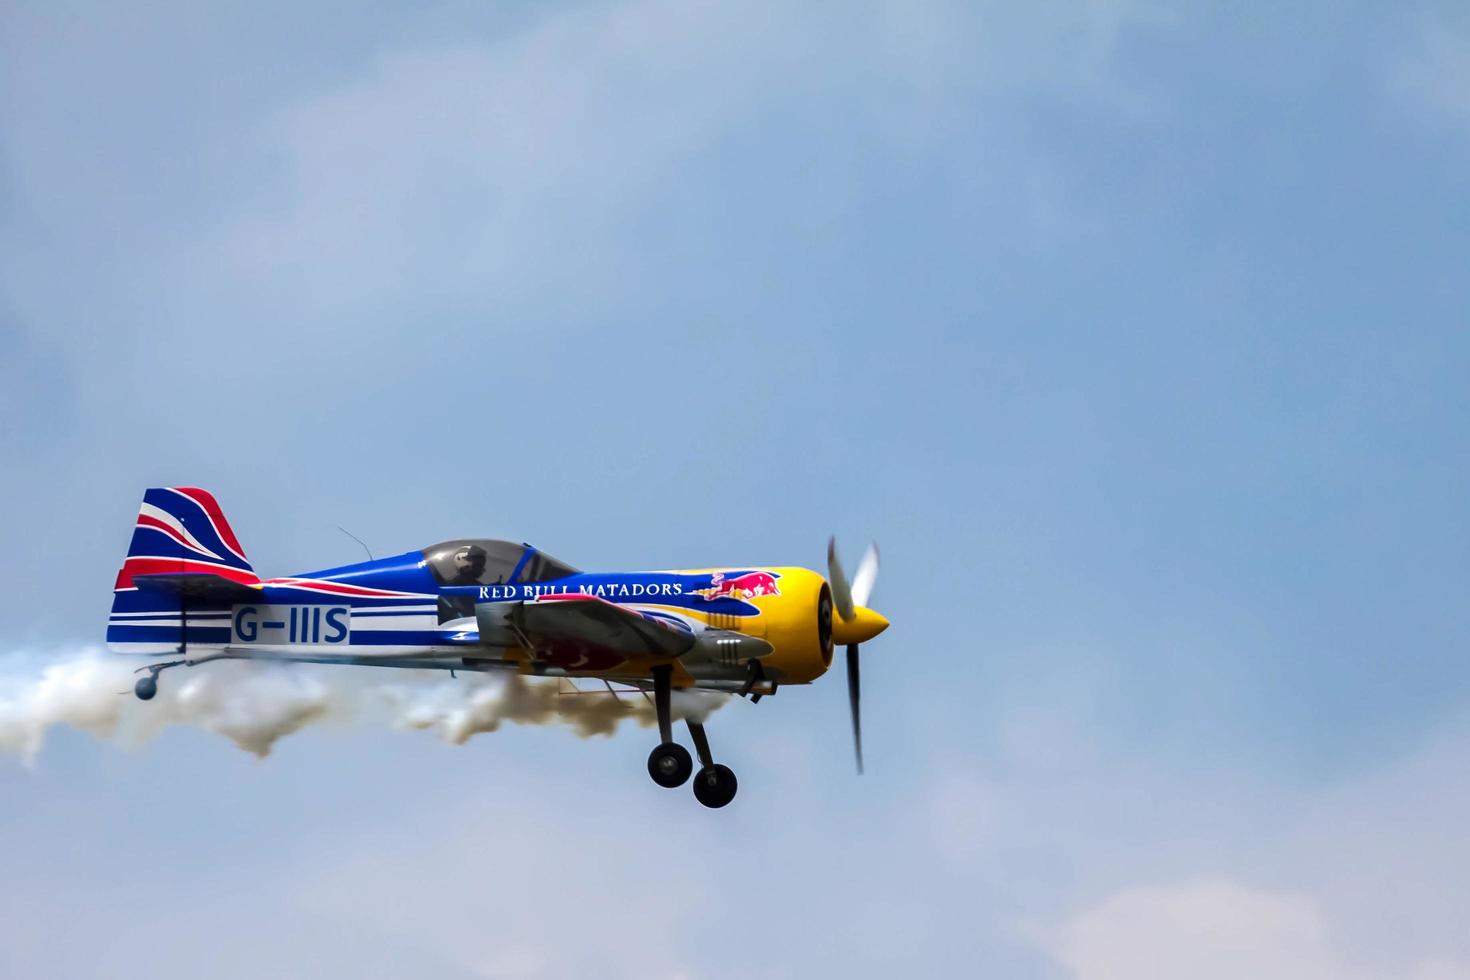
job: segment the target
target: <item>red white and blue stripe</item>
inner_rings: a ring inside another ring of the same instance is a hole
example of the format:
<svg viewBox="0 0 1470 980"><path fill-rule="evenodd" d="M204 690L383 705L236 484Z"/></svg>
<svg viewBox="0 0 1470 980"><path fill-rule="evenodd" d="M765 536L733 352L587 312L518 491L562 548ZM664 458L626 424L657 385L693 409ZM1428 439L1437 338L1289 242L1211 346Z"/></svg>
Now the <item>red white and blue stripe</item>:
<svg viewBox="0 0 1470 980"><path fill-rule="evenodd" d="M210 573L245 585L260 582L212 494L199 488L177 488L151 488L146 491L126 557L115 584L115 590L134 589L133 576L167 573Z"/></svg>

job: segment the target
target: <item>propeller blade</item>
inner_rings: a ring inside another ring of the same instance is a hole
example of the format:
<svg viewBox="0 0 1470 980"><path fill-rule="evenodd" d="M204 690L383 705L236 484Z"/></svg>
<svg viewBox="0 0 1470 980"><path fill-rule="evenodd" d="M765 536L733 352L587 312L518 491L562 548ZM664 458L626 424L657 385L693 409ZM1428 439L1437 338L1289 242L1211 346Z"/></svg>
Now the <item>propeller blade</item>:
<svg viewBox="0 0 1470 980"><path fill-rule="evenodd" d="M859 645L854 644L846 646L847 675L855 754L858 775L863 773L863 761L861 731Z"/></svg>
<svg viewBox="0 0 1470 980"><path fill-rule="evenodd" d="M866 607L874 586L879 568L879 553L876 543L870 545L860 562L852 580L851 589L851 597L856 606Z"/></svg>
<svg viewBox="0 0 1470 980"><path fill-rule="evenodd" d="M852 620L855 610L851 588L835 551L835 535L829 540L828 557L829 583L832 591L834 605L840 617L844 620Z"/></svg>

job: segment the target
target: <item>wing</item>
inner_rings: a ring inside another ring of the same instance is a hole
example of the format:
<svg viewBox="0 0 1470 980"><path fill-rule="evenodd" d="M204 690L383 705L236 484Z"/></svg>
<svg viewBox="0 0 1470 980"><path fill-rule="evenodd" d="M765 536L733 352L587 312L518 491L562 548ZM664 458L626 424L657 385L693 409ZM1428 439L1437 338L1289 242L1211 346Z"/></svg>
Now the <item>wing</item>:
<svg viewBox="0 0 1470 980"><path fill-rule="evenodd" d="M521 636L533 646L537 658L571 669L592 670L607 669L633 657L676 658L694 646L694 635L671 625L647 618L634 611L588 594L546 595L531 601L478 604L476 610L481 642L495 643L501 636L507 645L518 645Z"/></svg>

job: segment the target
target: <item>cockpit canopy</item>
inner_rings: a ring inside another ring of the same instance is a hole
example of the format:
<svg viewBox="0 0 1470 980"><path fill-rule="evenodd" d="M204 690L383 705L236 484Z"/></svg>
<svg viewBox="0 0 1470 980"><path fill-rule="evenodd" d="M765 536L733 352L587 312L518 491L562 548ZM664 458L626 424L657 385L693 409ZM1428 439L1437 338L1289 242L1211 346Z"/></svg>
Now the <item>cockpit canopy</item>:
<svg viewBox="0 0 1470 980"><path fill-rule="evenodd" d="M422 553L429 568L440 586L485 585L511 582L530 583L545 581L576 574L577 570L528 545L490 539L460 539L443 542L424 549Z"/></svg>

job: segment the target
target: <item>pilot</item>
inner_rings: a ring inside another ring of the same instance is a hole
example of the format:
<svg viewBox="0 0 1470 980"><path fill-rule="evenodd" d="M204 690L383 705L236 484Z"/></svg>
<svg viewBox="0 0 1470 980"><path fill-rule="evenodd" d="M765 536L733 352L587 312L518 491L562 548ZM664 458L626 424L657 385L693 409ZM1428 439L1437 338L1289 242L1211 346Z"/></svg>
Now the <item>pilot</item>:
<svg viewBox="0 0 1470 980"><path fill-rule="evenodd" d="M488 556L484 549L476 545L468 544L457 549L451 559L452 573L445 584L455 586L480 584L484 575Z"/></svg>

